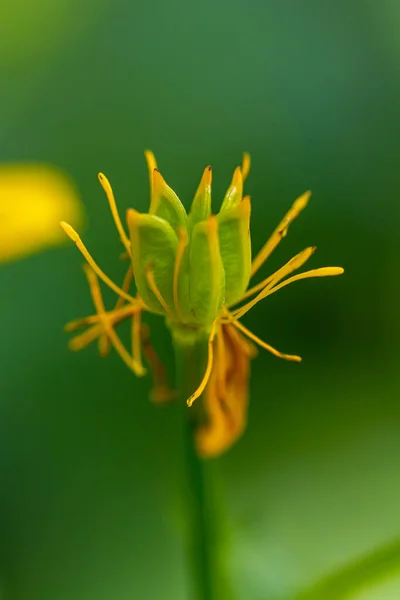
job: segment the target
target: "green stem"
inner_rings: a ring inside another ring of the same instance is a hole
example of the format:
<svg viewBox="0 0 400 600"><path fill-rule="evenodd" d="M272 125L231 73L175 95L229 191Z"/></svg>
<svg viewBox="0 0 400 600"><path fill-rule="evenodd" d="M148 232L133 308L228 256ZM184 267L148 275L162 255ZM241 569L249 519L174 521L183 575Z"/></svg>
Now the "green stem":
<svg viewBox="0 0 400 600"><path fill-rule="evenodd" d="M226 600L227 596L224 592L221 564L221 531L218 525L219 521L218 517L217 496L215 486L215 476L216 460L202 460L197 454L194 442L194 432L201 416L201 398L190 408L184 406L185 424L185 445L186 487L188 499L185 504L188 515L188 546L190 570L190 584L193 591L192 595L195 600ZM180 343L175 339L174 345L176 350L178 381L184 403L197 386L203 374L207 348L201 338L195 343Z"/></svg>
<svg viewBox="0 0 400 600"><path fill-rule="evenodd" d="M185 453L189 504L187 508L189 512L189 554L191 566L191 583L196 600L216 600L221 598L217 594L219 575L219 566L217 530L216 525L215 496L212 487L212 464L201 460L196 453L193 441L194 425L191 420L187 419L186 432L186 444Z"/></svg>

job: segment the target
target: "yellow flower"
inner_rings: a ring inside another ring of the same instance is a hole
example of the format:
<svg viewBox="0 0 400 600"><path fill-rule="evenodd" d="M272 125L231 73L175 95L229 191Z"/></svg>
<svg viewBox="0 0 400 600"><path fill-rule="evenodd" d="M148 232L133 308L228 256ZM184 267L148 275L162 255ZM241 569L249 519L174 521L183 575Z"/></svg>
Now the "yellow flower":
<svg viewBox="0 0 400 600"><path fill-rule="evenodd" d="M59 171L49 166L32 164L16 164L0 166L0 262L6 262L21 258L50 246L61 244L64 238L57 225L61 217L66 217L78 226L82 220L82 211L76 192L67 178Z"/></svg>
<svg viewBox="0 0 400 600"><path fill-rule="evenodd" d="M250 170L250 157L245 153L242 165L236 169L218 215L211 215L211 167L206 168L188 215L178 198L159 173L153 154L147 150L146 155L149 170L151 197L149 213L141 214L129 208L127 215L129 238L119 217L111 187L105 176L100 174L99 179L106 193L118 232L130 264L121 287L117 286L98 266L76 232L69 224L61 222L63 229L76 244L90 266L85 269L97 314L67 324L66 330L73 331L85 325L88 329L71 340L70 347L77 351L98 338L100 352L104 357L112 345L128 367L137 375L143 375L142 350L154 377L153 400L165 401L171 398L164 369L149 339L148 328L141 324L141 315L145 311L163 315L172 335L174 346L188 352L197 345L207 344L207 355L201 380L187 399L188 407L203 394L204 414L196 430L197 450L202 457L216 456L228 448L242 434L246 423L250 361L256 354L256 345L283 359L300 362L300 356L282 353L260 339L239 321L255 304L292 282L307 278L340 275L344 270L339 267L318 268L288 277L309 259L317 248L308 246L277 271L250 288L249 282L287 233L289 225L307 205L311 193L307 192L298 198L252 262L251 259L250 228L250 198L243 195L243 184ZM127 319L132 321L132 348L129 352L115 331L117 324ZM99 278L119 295L114 310L105 310L99 285ZM134 296L129 293L134 278L138 294Z"/></svg>

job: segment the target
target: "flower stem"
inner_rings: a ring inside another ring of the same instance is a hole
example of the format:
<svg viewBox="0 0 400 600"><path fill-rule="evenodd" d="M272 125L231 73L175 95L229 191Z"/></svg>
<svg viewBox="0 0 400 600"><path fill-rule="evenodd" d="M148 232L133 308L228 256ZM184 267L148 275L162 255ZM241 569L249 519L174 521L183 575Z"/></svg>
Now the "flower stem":
<svg viewBox="0 0 400 600"><path fill-rule="evenodd" d="M221 567L221 531L218 507L219 496L216 489L216 460L204 460L199 457L196 451L194 440L195 429L202 415L201 398L191 407L184 406L185 424L185 461L186 473L185 482L188 499L185 506L188 517L188 526L187 530L191 593L194 600L228 600ZM207 338L199 338L195 344L180 343L175 337L174 344L176 352L178 382L184 404L196 387L204 371L207 349Z"/></svg>
<svg viewBox="0 0 400 600"><path fill-rule="evenodd" d="M206 462L198 457L193 441L194 425L191 419L187 419L186 432L186 464L189 501L189 552L191 572L191 583L195 600L216 600L222 597L218 595L219 577L219 564L215 506L215 496L213 488L213 465L211 461Z"/></svg>

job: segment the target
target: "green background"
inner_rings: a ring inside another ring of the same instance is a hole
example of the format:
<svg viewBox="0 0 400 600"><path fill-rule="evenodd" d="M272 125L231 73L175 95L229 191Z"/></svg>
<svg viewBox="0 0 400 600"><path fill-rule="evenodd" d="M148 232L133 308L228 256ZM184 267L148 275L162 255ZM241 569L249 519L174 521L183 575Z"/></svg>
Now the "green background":
<svg viewBox="0 0 400 600"><path fill-rule="evenodd" d="M118 281L122 275L117 237L96 174L101 169L111 179L122 213L129 206L146 211L149 193L143 150L151 147L167 180L188 207L205 165L213 164L215 211L244 149L252 153L252 170L246 187L253 201L252 238L256 252L296 197L306 189L314 191L311 202L263 270L264 276L309 244L319 246L310 266L342 265L344 276L297 283L262 302L243 320L253 331L279 349L304 356L302 365L283 362L263 351L253 364L248 430L242 440L220 460L224 518L229 529L228 570L238 600L292 600L302 588L400 536L400 408L398 280L399 259L400 7L396 0L310 0L169 2L13 0L0 8L0 162L40 161L62 167L76 183L88 214L84 239L101 266ZM147 599L184 600L189 599L183 534L186 502L182 450L182 407L156 408L148 401L149 379L136 380L114 354L102 362L93 346L80 354L68 353L63 323L93 311L76 249L70 244L0 268L0 582L5 598L20 600L109 600ZM393 600L400 597L400 581L393 572L390 579L353 596L359 600ZM151 319L153 340L168 361L171 344L161 319Z"/></svg>

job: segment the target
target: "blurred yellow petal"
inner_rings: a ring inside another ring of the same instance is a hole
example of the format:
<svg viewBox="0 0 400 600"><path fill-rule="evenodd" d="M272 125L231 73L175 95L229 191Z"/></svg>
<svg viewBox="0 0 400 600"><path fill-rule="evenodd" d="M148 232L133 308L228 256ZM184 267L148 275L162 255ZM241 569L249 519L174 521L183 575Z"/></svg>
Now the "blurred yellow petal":
<svg viewBox="0 0 400 600"><path fill-rule="evenodd" d="M64 243L65 237L59 225L60 219L66 219L75 226L79 226L83 219L83 209L76 191L70 180L60 171L47 165L31 164L0 165L0 262L6 262L19 259L49 247Z"/></svg>

